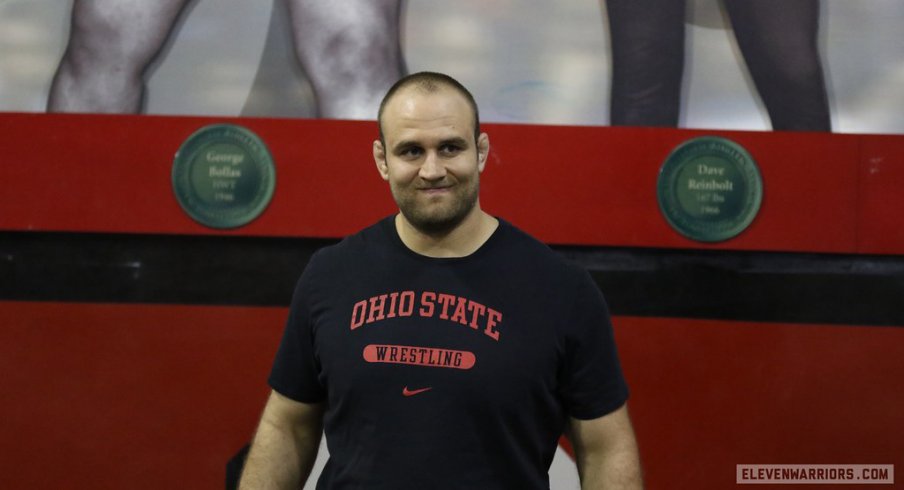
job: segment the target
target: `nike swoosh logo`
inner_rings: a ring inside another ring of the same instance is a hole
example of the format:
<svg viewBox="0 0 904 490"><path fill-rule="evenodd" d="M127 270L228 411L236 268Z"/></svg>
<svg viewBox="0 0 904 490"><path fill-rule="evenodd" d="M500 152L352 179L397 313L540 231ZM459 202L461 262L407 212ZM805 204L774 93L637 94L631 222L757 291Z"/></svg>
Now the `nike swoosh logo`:
<svg viewBox="0 0 904 490"><path fill-rule="evenodd" d="M402 394L407 397L413 396L430 390L432 389L432 387L428 387L414 390L409 390L407 386L402 389L403 390Z"/></svg>

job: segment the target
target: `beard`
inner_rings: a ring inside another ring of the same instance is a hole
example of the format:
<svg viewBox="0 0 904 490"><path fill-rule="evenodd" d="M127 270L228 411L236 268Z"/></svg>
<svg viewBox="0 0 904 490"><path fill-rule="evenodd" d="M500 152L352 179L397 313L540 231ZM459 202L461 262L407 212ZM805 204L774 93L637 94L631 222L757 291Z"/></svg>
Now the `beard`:
<svg viewBox="0 0 904 490"><path fill-rule="evenodd" d="M475 180L453 182L451 194L444 197L441 202L434 201L430 196L421 195L421 190L414 184L401 188L391 185L391 191L401 213L409 223L422 233L429 235L441 235L449 233L459 225L474 209L478 199L479 191L479 181ZM447 183L437 185L449 185Z"/></svg>

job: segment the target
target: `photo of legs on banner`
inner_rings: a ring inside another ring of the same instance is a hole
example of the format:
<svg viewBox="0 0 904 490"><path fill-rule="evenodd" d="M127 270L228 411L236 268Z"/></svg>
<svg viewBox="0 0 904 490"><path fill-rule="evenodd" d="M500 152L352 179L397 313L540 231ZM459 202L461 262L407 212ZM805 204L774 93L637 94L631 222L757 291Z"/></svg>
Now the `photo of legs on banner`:
<svg viewBox="0 0 904 490"><path fill-rule="evenodd" d="M145 97L145 75L173 33L178 20L193 0L161 0L154 2L135 0L75 0L73 4L69 42L56 72L48 99L47 111L55 112L141 113ZM307 0L285 0L288 4L296 55L316 94L319 116L327 118L362 119L372 118L381 97L387 88L405 72L399 40L401 0L343 0L339 2L319 2Z"/></svg>
<svg viewBox="0 0 904 490"><path fill-rule="evenodd" d="M819 15L819 0L761 0L754 2L739 0L723 0L737 43L758 92L768 113L774 130L831 131L828 98L817 42ZM685 0L606 0L612 47L611 125L624 125L676 127L679 123L685 55Z"/></svg>

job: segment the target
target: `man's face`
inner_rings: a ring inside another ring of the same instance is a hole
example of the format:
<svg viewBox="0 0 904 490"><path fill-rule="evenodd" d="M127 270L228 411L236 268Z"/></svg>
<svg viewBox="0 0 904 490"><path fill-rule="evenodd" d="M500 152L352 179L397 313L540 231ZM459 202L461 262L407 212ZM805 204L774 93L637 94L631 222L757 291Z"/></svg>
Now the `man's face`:
<svg viewBox="0 0 904 490"><path fill-rule="evenodd" d="M478 208L479 174L483 171L489 146L487 134L482 134L474 141L473 113L465 98L452 89L442 88L435 92L427 93L416 87L408 87L395 94L384 108L382 125L385 142L374 141L374 157L381 176L389 182L391 191L404 218L416 228L426 233L444 233L453 229Z"/></svg>

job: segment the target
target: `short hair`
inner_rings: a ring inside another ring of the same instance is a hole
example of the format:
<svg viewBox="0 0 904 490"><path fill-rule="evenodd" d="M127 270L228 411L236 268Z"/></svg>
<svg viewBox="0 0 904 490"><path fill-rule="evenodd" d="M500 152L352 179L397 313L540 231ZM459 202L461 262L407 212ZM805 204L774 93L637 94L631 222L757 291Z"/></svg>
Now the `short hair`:
<svg viewBox="0 0 904 490"><path fill-rule="evenodd" d="M410 86L414 86L424 92L429 93L437 92L442 88L450 88L462 95L471 107L473 115L474 137L476 143L480 132L478 107L472 94L459 82L450 76L442 73L423 71L403 77L395 82L385 95L380 104L377 118L380 142L385 145L384 135L382 127L383 113L388 101L399 91Z"/></svg>

